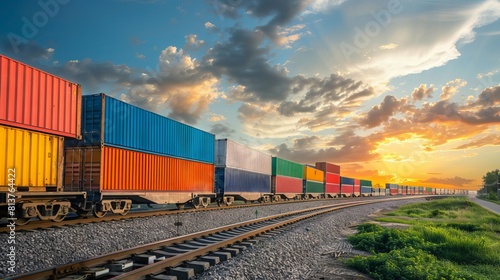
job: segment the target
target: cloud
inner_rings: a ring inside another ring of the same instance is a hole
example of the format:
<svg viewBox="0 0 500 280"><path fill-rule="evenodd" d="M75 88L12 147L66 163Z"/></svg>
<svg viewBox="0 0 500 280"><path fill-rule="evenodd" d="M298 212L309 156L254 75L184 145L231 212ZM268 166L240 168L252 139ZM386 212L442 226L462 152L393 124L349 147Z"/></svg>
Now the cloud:
<svg viewBox="0 0 500 280"><path fill-rule="evenodd" d="M32 64L39 60L46 60L50 59L53 55L55 51L53 48L47 48L40 45L35 41L29 41L25 40L13 45L7 38L3 38L5 39L0 40L0 50L6 55L15 59L24 61L32 63Z"/></svg>
<svg viewBox="0 0 500 280"><path fill-rule="evenodd" d="M413 101L418 101L423 99L432 97L432 94L434 91L435 90L434 85L431 84L427 89L427 84L420 84L419 88L415 88L411 94Z"/></svg>
<svg viewBox="0 0 500 280"><path fill-rule="evenodd" d="M464 149L472 149L479 148L485 146L500 146L500 135L489 135L482 138L473 141L469 141L468 143L458 146L455 149L459 150Z"/></svg>
<svg viewBox="0 0 500 280"><path fill-rule="evenodd" d="M389 50L397 48L400 45L393 43L388 44L379 46L379 49L384 50Z"/></svg>
<svg viewBox="0 0 500 280"><path fill-rule="evenodd" d="M186 41L186 43L185 48L191 50L196 50L200 48L205 45L205 41L203 40L198 40L196 34L190 34L186 36L185 35Z"/></svg>
<svg viewBox="0 0 500 280"><path fill-rule="evenodd" d="M209 132L214 134L220 138L220 136L224 136L228 137L235 133L236 131L233 129L225 125L220 123L217 123L212 125L212 129Z"/></svg>
<svg viewBox="0 0 500 280"><path fill-rule="evenodd" d="M497 86L493 87L487 88L482 91L477 99L478 100L473 103L473 105L486 106L491 106L500 105L500 86Z"/></svg>
<svg viewBox="0 0 500 280"><path fill-rule="evenodd" d="M327 138L323 139L311 137L306 137L301 140L296 140L294 146L290 147L285 143L280 144L269 150L269 152L279 157L286 158L295 162L308 163L313 163L316 161L323 161L339 163L353 162L368 161L377 159L379 155L373 152L375 143L371 141L370 137L357 136L352 130L348 130L340 135L329 139ZM324 142L323 148L307 147L309 143L313 143Z"/></svg>
<svg viewBox="0 0 500 280"><path fill-rule="evenodd" d="M424 183L432 183L448 185L456 187L463 187L467 184L473 183L474 179L468 179L456 176L452 178L440 178L434 177L421 181Z"/></svg>
<svg viewBox="0 0 500 280"><path fill-rule="evenodd" d="M440 99L443 100L447 100L451 98L455 93L457 93L459 88L464 87L467 83L467 82L460 79L455 79L455 80L448 82L447 82L446 86L443 86L442 89L442 94L440 95Z"/></svg>
<svg viewBox="0 0 500 280"><path fill-rule="evenodd" d="M387 95L381 103L380 105L377 105L371 108L364 118L359 121L360 124L369 128L375 127L381 124L386 121L404 105L406 104L407 100L405 99L398 100L398 99L391 95Z"/></svg>
<svg viewBox="0 0 500 280"><path fill-rule="evenodd" d="M205 28L209 29L213 29L217 27L216 26L210 22L207 22L204 24Z"/></svg>
<svg viewBox="0 0 500 280"><path fill-rule="evenodd" d="M135 84L123 98L133 103L150 110L156 111L160 110L166 106L170 110L168 117L185 122L189 124L195 124L200 119L202 114L208 110L208 106L219 94L217 89L218 79L209 72L205 71L197 60L192 58L181 49L178 50L175 46L169 46L160 53L159 60L159 73L147 73L143 79L136 79Z"/></svg>
<svg viewBox="0 0 500 280"><path fill-rule="evenodd" d="M256 102L261 101L281 101L287 98L290 91L290 80L287 76L287 72L286 68L281 68L276 65L270 65L267 58L270 50L268 47L261 47L264 37L263 32L238 29L233 29L230 33L230 37L227 42L217 43L208 53L203 59L206 69L219 77L226 74L230 81L239 85L241 90L230 96L235 100Z"/></svg>
<svg viewBox="0 0 500 280"><path fill-rule="evenodd" d="M296 113L308 113L313 112L317 109L315 105L308 105L310 106L305 105L305 101L301 100L300 102L288 101L284 101L279 105L278 110L279 113L284 116L288 116L288 117L292 116Z"/></svg>
<svg viewBox="0 0 500 280"><path fill-rule="evenodd" d="M147 57L145 55L138 53L136 53L136 58L139 59L144 59Z"/></svg>

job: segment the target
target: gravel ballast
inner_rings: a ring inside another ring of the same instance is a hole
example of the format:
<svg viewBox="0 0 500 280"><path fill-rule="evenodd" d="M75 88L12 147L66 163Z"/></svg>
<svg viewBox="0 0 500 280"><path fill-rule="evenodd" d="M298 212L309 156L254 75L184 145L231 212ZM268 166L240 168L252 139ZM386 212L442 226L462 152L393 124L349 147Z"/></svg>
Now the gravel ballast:
<svg viewBox="0 0 500 280"><path fill-rule="evenodd" d="M177 236L177 228L173 225L178 219L184 223L179 229L179 234L183 235L234 223L255 219L255 211L258 210L258 218L301 209L344 202L346 200L336 200L274 205L264 205L256 207L204 212L97 223L29 232L17 232L15 236L15 248L16 274L19 274L77 261L170 238ZM418 201L423 199L412 199L389 202L384 202L337 211L295 225L284 233L263 242L226 263L214 267L198 279L306 279L314 276L320 269L317 264L321 259L328 261L322 253L340 249L349 253L352 249L345 239L340 237L352 224L366 219L368 215L378 210L397 207L401 205ZM0 277L7 277L7 250L1 250L4 252L0 258ZM6 249L10 247L8 235L3 233L0 237L0 247Z"/></svg>

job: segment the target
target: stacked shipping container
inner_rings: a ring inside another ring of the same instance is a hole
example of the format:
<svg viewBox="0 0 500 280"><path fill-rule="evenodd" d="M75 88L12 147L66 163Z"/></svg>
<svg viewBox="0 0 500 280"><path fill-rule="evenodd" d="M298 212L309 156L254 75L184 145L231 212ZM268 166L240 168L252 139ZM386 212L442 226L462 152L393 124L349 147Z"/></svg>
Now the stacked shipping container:
<svg viewBox="0 0 500 280"><path fill-rule="evenodd" d="M353 178L345 177L341 176L341 195L345 197L350 197L354 195L354 180Z"/></svg>
<svg viewBox="0 0 500 280"><path fill-rule="evenodd" d="M219 139L215 141L215 192L222 195L229 195L237 197L246 201L258 200L262 195L271 193L271 182L272 160L272 156L227 139Z"/></svg>
<svg viewBox="0 0 500 280"><path fill-rule="evenodd" d="M106 198L128 197L134 202L149 203L172 203L181 204L201 194L213 194L214 166L214 135L118 100L103 94L83 96L82 119L82 140L68 141L66 151L67 163L65 185L66 190L82 190L90 192L101 192Z"/></svg>
<svg viewBox="0 0 500 280"><path fill-rule="evenodd" d="M325 195L328 197L336 197L340 196L341 191L340 190L340 166L326 162L316 162L315 165L316 168L324 172L324 183Z"/></svg>
<svg viewBox="0 0 500 280"><path fill-rule="evenodd" d="M272 176L271 183L272 193L289 198L298 198L302 193L303 165L298 163L293 162L277 157L272 157Z"/></svg>
<svg viewBox="0 0 500 280"><path fill-rule="evenodd" d="M303 168L303 192L306 197L315 197L313 198L321 197L324 193L324 172L312 166L304 165Z"/></svg>
<svg viewBox="0 0 500 280"><path fill-rule="evenodd" d="M85 193L62 193L62 182L64 137L80 138L81 86L4 56L0 55L0 147L0 168L6 172L0 172L0 211L3 217L7 217L7 192L9 192L9 175L15 174L16 206L20 213L17 222L26 221L33 217L37 217L43 220L60 220L64 218L70 206L77 207L82 205L70 205L66 198L70 197L79 203L85 201ZM38 199L43 191L44 200ZM15 170L12 174L6 170Z"/></svg>
<svg viewBox="0 0 500 280"><path fill-rule="evenodd" d="M395 184L386 183L386 190L388 190L387 194L392 196L393 195L398 195L398 186L399 185Z"/></svg>
<svg viewBox="0 0 500 280"><path fill-rule="evenodd" d="M372 181L366 180L360 180L361 190L362 197L363 196L371 196L372 192Z"/></svg>

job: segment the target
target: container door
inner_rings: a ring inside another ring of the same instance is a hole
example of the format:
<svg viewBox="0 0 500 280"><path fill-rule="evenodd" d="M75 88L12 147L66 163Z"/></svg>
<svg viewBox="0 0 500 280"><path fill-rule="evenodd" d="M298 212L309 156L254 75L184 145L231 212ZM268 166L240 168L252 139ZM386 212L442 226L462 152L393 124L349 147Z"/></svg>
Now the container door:
<svg viewBox="0 0 500 280"><path fill-rule="evenodd" d="M225 173L225 168L217 167L215 169L215 192L217 195L217 197L223 197L224 193Z"/></svg>

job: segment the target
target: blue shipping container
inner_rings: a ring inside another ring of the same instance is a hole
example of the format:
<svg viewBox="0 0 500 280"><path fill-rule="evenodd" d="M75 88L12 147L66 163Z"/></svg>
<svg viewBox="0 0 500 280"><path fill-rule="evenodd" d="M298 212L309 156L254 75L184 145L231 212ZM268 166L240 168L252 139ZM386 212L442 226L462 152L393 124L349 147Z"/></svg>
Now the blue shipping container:
<svg viewBox="0 0 500 280"><path fill-rule="evenodd" d="M105 145L155 154L187 159L214 164L214 155L215 135L140 108L118 100L101 93L102 94L86 95L82 97L82 141L69 141L67 146L74 146Z"/></svg>
<svg viewBox="0 0 500 280"><path fill-rule="evenodd" d="M340 178L341 180L341 184L352 185L354 185L354 180L353 178L345 177L341 176Z"/></svg>
<svg viewBox="0 0 500 280"><path fill-rule="evenodd" d="M215 167L215 192L220 194L221 193L242 192L267 193L271 193L271 175L268 175L249 171L232 168L222 167Z"/></svg>
<svg viewBox="0 0 500 280"><path fill-rule="evenodd" d="M372 187L368 186L361 186L361 193L364 194L370 194L372 191Z"/></svg>

